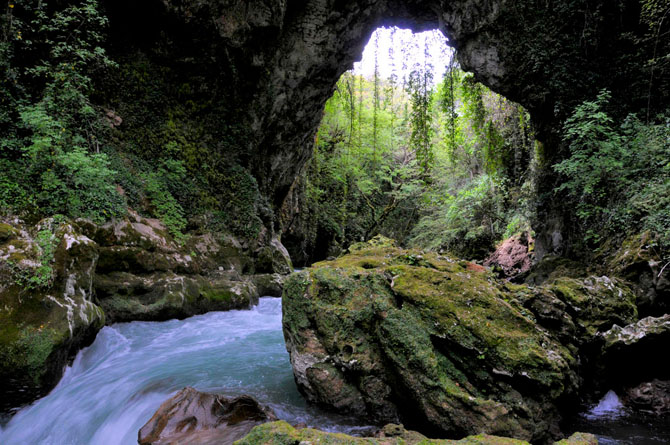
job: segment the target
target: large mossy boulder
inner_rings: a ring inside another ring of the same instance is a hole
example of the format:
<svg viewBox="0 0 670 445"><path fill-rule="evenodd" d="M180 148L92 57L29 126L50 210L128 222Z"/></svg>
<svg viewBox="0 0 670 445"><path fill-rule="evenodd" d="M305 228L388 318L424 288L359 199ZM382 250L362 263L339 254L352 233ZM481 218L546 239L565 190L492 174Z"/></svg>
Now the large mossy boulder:
<svg viewBox="0 0 670 445"><path fill-rule="evenodd" d="M559 292L557 282L539 288L500 282L486 269L476 264L430 253L401 249L375 241L377 245L357 246L347 255L333 261L319 263L287 279L284 291L284 332L298 386L309 400L342 411L366 416L376 422L392 422L400 419L414 429L455 437L483 432L537 442L545 442L559 435L560 408L575 399L580 385L580 345L599 331L610 328L617 318L632 319L635 314L632 293L620 292L615 281L600 278L564 283ZM609 320L600 309L625 307L630 313L619 313Z"/></svg>
<svg viewBox="0 0 670 445"><path fill-rule="evenodd" d="M69 358L80 348L90 343L105 323L103 310L93 302L92 295L93 276L98 258L98 249L93 241L79 232L75 225L48 219L33 227L26 227L21 221L14 221L0 245L0 389L2 410L16 406L48 391L57 383Z"/></svg>
<svg viewBox="0 0 670 445"><path fill-rule="evenodd" d="M284 333L298 385L309 400L328 405L339 410L367 416L378 422L394 421L400 418L414 428L459 437L480 432L510 436L526 440L544 440L558 432L556 403L575 394L578 385L577 358L536 323L529 312L514 303L487 270L475 264L440 256L390 247L369 247L330 262L318 263L306 271L292 275L284 287Z"/></svg>
<svg viewBox="0 0 670 445"><path fill-rule="evenodd" d="M459 440L441 440L429 439L423 435L413 431L407 431L400 425L388 424L374 437L354 437L339 433L330 433L310 428L296 428L283 421L278 421L256 426L246 437L234 443L237 445L298 445L302 444L359 445L529 445L526 441L482 434L470 436ZM576 433L569 438L555 443L562 445L598 445L597 439L592 434Z"/></svg>

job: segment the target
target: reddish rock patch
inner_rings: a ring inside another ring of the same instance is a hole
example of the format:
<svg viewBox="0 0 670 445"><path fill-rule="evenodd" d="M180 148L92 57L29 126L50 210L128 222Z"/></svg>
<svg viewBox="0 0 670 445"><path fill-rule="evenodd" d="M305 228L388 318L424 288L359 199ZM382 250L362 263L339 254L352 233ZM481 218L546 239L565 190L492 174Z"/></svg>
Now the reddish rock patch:
<svg viewBox="0 0 670 445"><path fill-rule="evenodd" d="M485 266L497 267L502 271L502 275L507 278L512 278L529 271L532 263L533 253L531 250L534 240L528 233L525 232L507 239L488 257L484 263Z"/></svg>

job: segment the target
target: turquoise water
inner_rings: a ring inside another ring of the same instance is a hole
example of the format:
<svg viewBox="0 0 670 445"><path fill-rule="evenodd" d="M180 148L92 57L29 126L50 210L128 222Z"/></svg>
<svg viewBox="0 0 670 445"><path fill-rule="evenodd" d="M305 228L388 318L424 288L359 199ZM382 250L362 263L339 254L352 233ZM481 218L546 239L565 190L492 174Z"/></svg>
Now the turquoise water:
<svg viewBox="0 0 670 445"><path fill-rule="evenodd" d="M281 299L262 298L259 305L250 310L209 313L183 320L123 323L103 328L92 345L79 353L59 384L50 394L18 412L0 432L0 445L42 444L65 445L89 445L136 444L138 431L163 401L185 386L192 386L196 389L233 395L250 394L272 407L279 418L294 423L302 422L332 431L357 432L356 420L325 413L307 405L296 388L281 328Z"/></svg>

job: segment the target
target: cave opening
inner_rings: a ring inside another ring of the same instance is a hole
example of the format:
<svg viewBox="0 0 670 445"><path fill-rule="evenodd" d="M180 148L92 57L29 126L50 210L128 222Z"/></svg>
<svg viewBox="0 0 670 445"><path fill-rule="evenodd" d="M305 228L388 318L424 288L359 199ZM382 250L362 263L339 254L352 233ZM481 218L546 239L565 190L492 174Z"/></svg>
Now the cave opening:
<svg viewBox="0 0 670 445"><path fill-rule="evenodd" d="M483 260L503 237L530 230L529 209L516 199L505 199L506 193L521 194L521 188L533 188L530 169L533 156L534 133L528 112L519 105L488 89L460 67L446 37L439 29L417 32L396 27L381 27L373 32L359 60L339 78L321 116L309 159L290 193L289 201L296 211L282 212L291 216L283 221L283 241L296 264L302 265L339 255L350 245L380 235L393 239L405 246L455 251L467 258Z"/></svg>

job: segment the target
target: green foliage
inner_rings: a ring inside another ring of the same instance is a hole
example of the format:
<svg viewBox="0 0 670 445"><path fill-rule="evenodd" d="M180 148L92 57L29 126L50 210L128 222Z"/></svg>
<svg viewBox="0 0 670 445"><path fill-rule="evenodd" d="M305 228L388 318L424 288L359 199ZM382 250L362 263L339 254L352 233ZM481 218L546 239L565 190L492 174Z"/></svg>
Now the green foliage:
<svg viewBox="0 0 670 445"><path fill-rule="evenodd" d="M4 80L2 88L2 111L0 125L6 131L0 139L3 151L0 155L0 209L4 213L19 213L40 217L62 213L72 217L85 217L99 222L125 213L125 203L114 187L115 172L109 168L109 159L100 152L100 137L104 129L89 98L92 90L91 73L114 65L100 46L107 20L99 11L97 1L85 0L57 9L52 8L45 2L25 0L8 9L2 21L3 33L2 52L6 57L3 62L9 77ZM14 105L12 110L6 104Z"/></svg>
<svg viewBox="0 0 670 445"><path fill-rule="evenodd" d="M431 87L433 75L431 71L424 69L422 70L415 70L410 73L407 89L411 106L411 112L409 117L411 130L410 134L409 143L416 155L417 160L425 179L427 178L434 161L434 157L432 139L434 132L432 106L433 92Z"/></svg>
<svg viewBox="0 0 670 445"><path fill-rule="evenodd" d="M519 106L502 98L475 81L473 77L452 66L437 89L438 119L441 129L439 142L431 186L424 190L424 204L421 209L421 218L413 229L409 243L428 249L445 249L457 255L473 258L482 258L504 237L530 230L529 220L534 210L534 189L533 134L526 111Z"/></svg>
<svg viewBox="0 0 670 445"><path fill-rule="evenodd" d="M428 209L428 214L421 219L413 229L412 243L420 247L430 249L445 249L451 252L456 252L465 257L481 257L486 255L505 232L506 227L505 190L504 184L486 175L480 175L466 186L462 188L454 195L447 195L439 202Z"/></svg>
<svg viewBox="0 0 670 445"><path fill-rule="evenodd" d="M46 111L44 103L40 102L34 106L26 107L21 114L21 118L26 128L32 131L29 145L23 149L25 173L31 179L28 183L32 189L31 199L46 216L61 213L74 217L84 217L100 222L123 213L126 205L112 183L116 173L109 169L109 162L106 154L92 153L80 144L84 143L80 136L67 131L65 127Z"/></svg>
<svg viewBox="0 0 670 445"><path fill-rule="evenodd" d="M261 230L263 223L259 215L259 209L262 205L260 193L255 179L246 169L234 164L224 171L221 177L222 198L220 209L213 213L214 218L212 226L247 239L254 239Z"/></svg>
<svg viewBox="0 0 670 445"><path fill-rule="evenodd" d="M612 95L603 89L594 101L586 101L579 105L564 125L564 139L570 150L570 157L555 165L554 169L566 179L557 191L566 193L576 211L578 226L587 245L594 246L608 237L648 230L654 232L662 249L667 250L670 246L670 164L670 119L660 116L657 123L645 124L632 114L618 125L606 110Z"/></svg>
<svg viewBox="0 0 670 445"><path fill-rule="evenodd" d="M416 66L403 86L397 80L364 79L349 72L342 77L332 98L327 102L312 159L308 165L302 193L305 210L301 212L303 232L322 258L333 253L340 247L381 234L399 241L431 249L444 249L470 257L484 257L504 235L529 230L529 219L532 213L534 188L532 171L533 134L526 111L492 92L453 65L441 83L433 87L430 66Z"/></svg>
<svg viewBox="0 0 670 445"><path fill-rule="evenodd" d="M53 263L55 258L55 250L61 240L55 236L54 232L63 219L59 214L51 220L47 222L46 227L37 232L35 239L38 249L38 265L33 268L26 268L12 262L7 262L12 272L15 282L26 289L46 289L50 287L54 279Z"/></svg>
<svg viewBox="0 0 670 445"><path fill-rule="evenodd" d="M143 176L145 183L145 188L147 195L151 202L155 216L161 219L173 236L177 239L182 239L184 236L183 231L186 227L187 221L184 215L184 211L182 207L172 194L169 188L184 179L186 171L180 162L172 160L163 163L157 172L148 173Z"/></svg>

